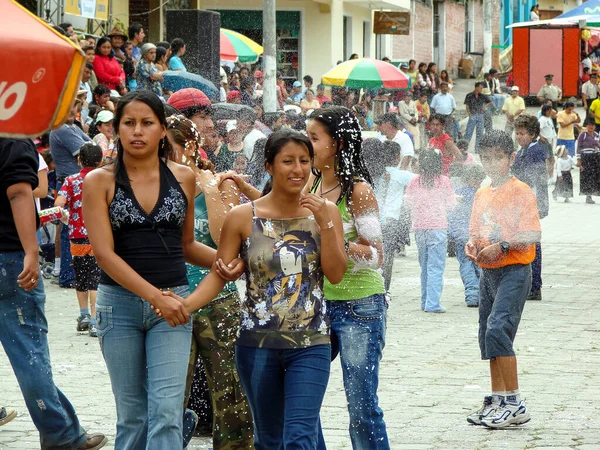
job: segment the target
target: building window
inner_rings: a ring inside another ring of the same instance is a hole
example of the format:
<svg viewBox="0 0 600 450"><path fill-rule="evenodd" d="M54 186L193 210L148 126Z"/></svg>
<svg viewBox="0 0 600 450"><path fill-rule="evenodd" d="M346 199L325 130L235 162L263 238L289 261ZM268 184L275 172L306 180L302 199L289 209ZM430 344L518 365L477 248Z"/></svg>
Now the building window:
<svg viewBox="0 0 600 450"><path fill-rule="evenodd" d="M363 21L363 57L371 56L370 55L371 41L371 23L367 21Z"/></svg>

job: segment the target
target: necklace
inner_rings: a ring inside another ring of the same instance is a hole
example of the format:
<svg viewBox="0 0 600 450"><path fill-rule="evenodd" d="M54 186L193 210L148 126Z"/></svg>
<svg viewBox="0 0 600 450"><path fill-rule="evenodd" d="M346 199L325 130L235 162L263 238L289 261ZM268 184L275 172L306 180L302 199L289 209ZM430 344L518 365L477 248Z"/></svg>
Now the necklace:
<svg viewBox="0 0 600 450"><path fill-rule="evenodd" d="M332 188L324 192L323 191L323 184L321 180L320 187L320 196L322 199L323 195L327 194L331 192L340 186L340 184L339 182Z"/></svg>

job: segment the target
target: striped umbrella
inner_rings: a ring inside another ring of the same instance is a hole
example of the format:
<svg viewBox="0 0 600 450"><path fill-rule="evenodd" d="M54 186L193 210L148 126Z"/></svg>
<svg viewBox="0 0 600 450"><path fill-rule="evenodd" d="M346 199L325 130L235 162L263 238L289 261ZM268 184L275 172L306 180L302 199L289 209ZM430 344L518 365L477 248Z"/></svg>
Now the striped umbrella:
<svg viewBox="0 0 600 450"><path fill-rule="evenodd" d="M322 76L322 84L333 86L345 87L355 89L377 89L381 88L390 89L406 89L410 87L410 78L404 73L393 65L383 61L369 58L364 58L346 61L336 66Z"/></svg>
<svg viewBox="0 0 600 450"><path fill-rule="evenodd" d="M257 61L259 56L263 53L263 47L258 44L247 37L241 34L231 30L220 28L220 60L245 63L253 63Z"/></svg>

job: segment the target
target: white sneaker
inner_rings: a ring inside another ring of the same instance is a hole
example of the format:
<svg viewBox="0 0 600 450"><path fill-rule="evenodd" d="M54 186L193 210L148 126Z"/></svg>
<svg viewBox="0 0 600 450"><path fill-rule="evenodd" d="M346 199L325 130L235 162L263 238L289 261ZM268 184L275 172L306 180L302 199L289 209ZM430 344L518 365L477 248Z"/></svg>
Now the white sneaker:
<svg viewBox="0 0 600 450"><path fill-rule="evenodd" d="M482 407L477 410L472 412L467 418L468 422L474 425L482 425L482 419L487 417L494 412L496 408L500 406L500 403L493 403L493 396L485 396Z"/></svg>
<svg viewBox="0 0 600 450"><path fill-rule="evenodd" d="M497 407L494 412L481 420L482 425L491 428L503 428L512 425L523 425L531 420L529 412L524 402L520 400L519 404L514 404L503 402L501 406Z"/></svg>

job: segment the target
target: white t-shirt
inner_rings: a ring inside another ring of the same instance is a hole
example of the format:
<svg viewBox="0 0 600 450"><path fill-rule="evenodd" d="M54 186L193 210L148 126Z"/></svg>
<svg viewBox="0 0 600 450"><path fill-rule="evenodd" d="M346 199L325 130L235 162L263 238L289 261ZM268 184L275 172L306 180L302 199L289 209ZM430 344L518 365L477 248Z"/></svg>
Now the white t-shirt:
<svg viewBox="0 0 600 450"><path fill-rule="evenodd" d="M48 171L48 167L45 161L42 156L38 153L38 162L39 160L38 167L38 172L42 171L43 170ZM40 198L35 197L37 198L34 199L38 211L40 211L41 206L40 205Z"/></svg>
<svg viewBox="0 0 600 450"><path fill-rule="evenodd" d="M254 129L244 138L243 142L244 146L242 152L249 162L252 157L254 150L254 146L257 140L263 138L267 137L260 130Z"/></svg>
<svg viewBox="0 0 600 450"><path fill-rule="evenodd" d="M403 130L399 130L395 136L392 140L400 145L401 149L401 161L405 156L409 156L414 157L414 146L412 140ZM386 136L379 131L376 138L383 142L388 140Z"/></svg>
<svg viewBox="0 0 600 450"><path fill-rule="evenodd" d="M530 21L538 21L540 20L538 15L533 11L531 11L530 14Z"/></svg>
<svg viewBox="0 0 600 450"><path fill-rule="evenodd" d="M556 131L554 127L554 124L551 118L543 116L539 118L540 128L540 135L546 139L550 141L556 137Z"/></svg>

